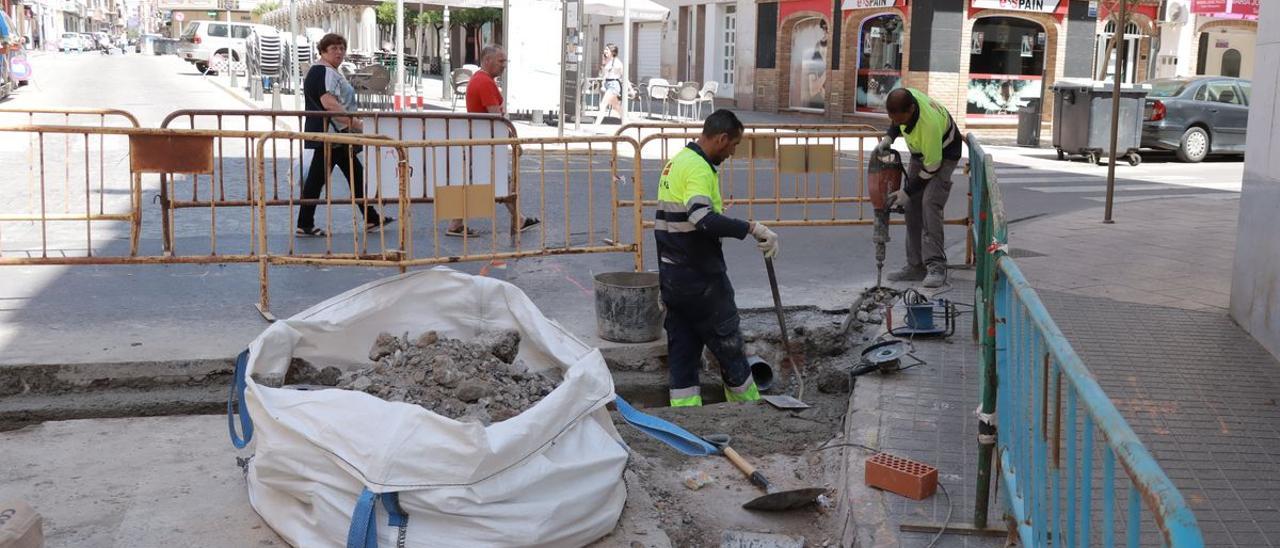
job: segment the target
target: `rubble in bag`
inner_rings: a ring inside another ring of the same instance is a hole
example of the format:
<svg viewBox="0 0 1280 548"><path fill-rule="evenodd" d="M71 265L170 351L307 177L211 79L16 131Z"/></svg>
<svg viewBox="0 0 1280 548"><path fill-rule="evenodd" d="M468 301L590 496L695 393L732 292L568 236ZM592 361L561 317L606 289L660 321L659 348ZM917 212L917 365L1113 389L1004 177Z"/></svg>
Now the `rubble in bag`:
<svg viewBox="0 0 1280 548"><path fill-rule="evenodd" d="M369 358L375 364L341 373L332 367L294 366L290 371L287 381L325 385L365 392L386 400L419 405L438 414L462 421L479 422L486 425L513 417L533 406L556 387L556 381L542 374L529 372L524 364L516 359L520 338L516 331L485 332L468 341L441 337L434 331L429 331L416 338L380 334L370 350Z"/></svg>

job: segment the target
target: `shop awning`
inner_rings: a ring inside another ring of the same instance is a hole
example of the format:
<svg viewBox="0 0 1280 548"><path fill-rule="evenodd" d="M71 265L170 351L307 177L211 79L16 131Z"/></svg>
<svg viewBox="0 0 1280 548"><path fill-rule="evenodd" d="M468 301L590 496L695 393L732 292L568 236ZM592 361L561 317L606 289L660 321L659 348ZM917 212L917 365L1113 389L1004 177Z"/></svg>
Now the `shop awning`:
<svg viewBox="0 0 1280 548"><path fill-rule="evenodd" d="M627 8L633 21L660 21L667 17L669 9L651 0L625 0ZM622 18L624 14L624 0L590 0L585 0L584 10L587 15L591 15Z"/></svg>
<svg viewBox="0 0 1280 548"><path fill-rule="evenodd" d="M904 7L907 0L843 0L841 10L847 10L871 8Z"/></svg>
<svg viewBox="0 0 1280 548"><path fill-rule="evenodd" d="M1218 18L1258 20L1260 0L1193 0L1191 7L1192 13Z"/></svg>

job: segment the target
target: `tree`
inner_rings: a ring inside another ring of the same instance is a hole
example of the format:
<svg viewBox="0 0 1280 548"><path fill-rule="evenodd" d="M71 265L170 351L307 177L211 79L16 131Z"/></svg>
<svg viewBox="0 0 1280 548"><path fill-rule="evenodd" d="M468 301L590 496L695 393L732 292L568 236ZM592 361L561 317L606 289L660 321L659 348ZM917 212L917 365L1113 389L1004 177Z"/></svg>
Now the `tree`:
<svg viewBox="0 0 1280 548"><path fill-rule="evenodd" d="M426 49L424 46L426 30L431 28L435 52L440 53L441 32L443 29L443 13L439 11L426 10L417 14L415 22L417 26L419 39L418 41L419 63L420 70L425 74L427 65L426 58Z"/></svg>
<svg viewBox="0 0 1280 548"><path fill-rule="evenodd" d="M279 2L274 0L268 0L258 4L251 12L254 17L259 19L266 14L279 8L280 6Z"/></svg>
<svg viewBox="0 0 1280 548"><path fill-rule="evenodd" d="M469 44L472 48L471 52L473 58L479 61L480 51L483 45L481 34L481 29L485 23L494 23L495 35L500 35L500 25L502 18L502 10L498 8L472 8L458 10L457 15L452 17L452 21L467 30L472 39Z"/></svg>
<svg viewBox="0 0 1280 548"><path fill-rule="evenodd" d="M1137 4L1137 0L1109 0L1103 5L1109 9L1109 17L1115 24L1115 31L1105 45L1103 57L1097 68L1097 79L1103 81L1106 77L1107 66L1113 54L1119 53L1117 49L1124 38L1126 28L1131 18ZM1125 59L1117 55L1116 64L1116 71L1118 77Z"/></svg>

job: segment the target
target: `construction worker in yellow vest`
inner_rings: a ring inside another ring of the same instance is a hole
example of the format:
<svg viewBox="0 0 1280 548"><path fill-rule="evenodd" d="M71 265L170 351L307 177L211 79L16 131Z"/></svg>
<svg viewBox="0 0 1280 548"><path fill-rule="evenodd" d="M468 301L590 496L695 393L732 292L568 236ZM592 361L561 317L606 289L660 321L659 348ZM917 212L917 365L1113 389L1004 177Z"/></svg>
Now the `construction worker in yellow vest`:
<svg viewBox="0 0 1280 548"><path fill-rule="evenodd" d="M721 246L721 238L743 239L750 234L766 257L772 258L778 252L778 235L764 225L724 216L717 167L732 154L743 135L744 126L729 110L717 110L706 119L700 137L690 143L666 164L660 177L655 227L661 297L667 309L665 328L667 332L671 406L701 406L699 375L704 345L719 362L727 402L755 401L760 398L744 353L744 345L739 326L739 317Z"/></svg>
<svg viewBox="0 0 1280 548"><path fill-rule="evenodd" d="M947 259L945 253L943 213L952 185L952 175L961 157L962 138L948 110L922 92L908 87L891 91L886 100L886 109L892 122L886 135L877 146L877 153L885 160L894 140L900 136L906 141L911 157L907 169L908 183L889 197L889 206L902 205L905 210L907 236L906 241L906 264L901 270L887 274L889 281L921 281L925 288L940 288L947 282Z"/></svg>

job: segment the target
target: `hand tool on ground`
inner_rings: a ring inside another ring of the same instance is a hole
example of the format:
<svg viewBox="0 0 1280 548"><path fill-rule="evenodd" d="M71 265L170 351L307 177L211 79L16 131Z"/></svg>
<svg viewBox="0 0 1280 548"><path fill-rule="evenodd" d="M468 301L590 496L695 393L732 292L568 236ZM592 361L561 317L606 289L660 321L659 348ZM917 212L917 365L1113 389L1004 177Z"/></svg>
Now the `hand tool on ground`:
<svg viewBox="0 0 1280 548"><path fill-rule="evenodd" d="M698 436L671 422L639 411L622 398L616 396L614 402L621 417L629 424L646 434L686 455L695 456L724 455L756 485L765 490L767 494L747 502L743 507L747 509L769 511L780 511L793 509L818 501L818 496L826 493L824 488L807 488L770 492L771 485L764 476L728 445L730 438L726 435Z"/></svg>
<svg viewBox="0 0 1280 548"><path fill-rule="evenodd" d="M782 364L785 368L788 364L796 374L798 381L798 390L796 399L803 402L804 388L804 379L802 370L804 357L794 354L789 342L789 337L777 282L775 269L772 258L765 257L765 262L776 313L779 324L784 353Z"/></svg>
<svg viewBox="0 0 1280 548"><path fill-rule="evenodd" d="M751 510L770 511L785 511L801 507L816 502L819 496L825 493L825 489L811 487L777 491L773 491L770 483L765 476L728 444L732 440L728 435L714 434L703 437L711 443L755 485L765 491L765 495L760 496L744 504L743 508Z"/></svg>
<svg viewBox="0 0 1280 548"><path fill-rule="evenodd" d="M869 193L873 205L874 213L873 241L875 248L877 271L876 287L882 286L883 267L886 254L886 245L890 240L889 234L890 212L902 212L902 204L897 204L891 209L888 203L888 196L902 188L903 169L900 153L890 150L887 155L890 159L886 161L878 152L873 154L868 166Z"/></svg>

